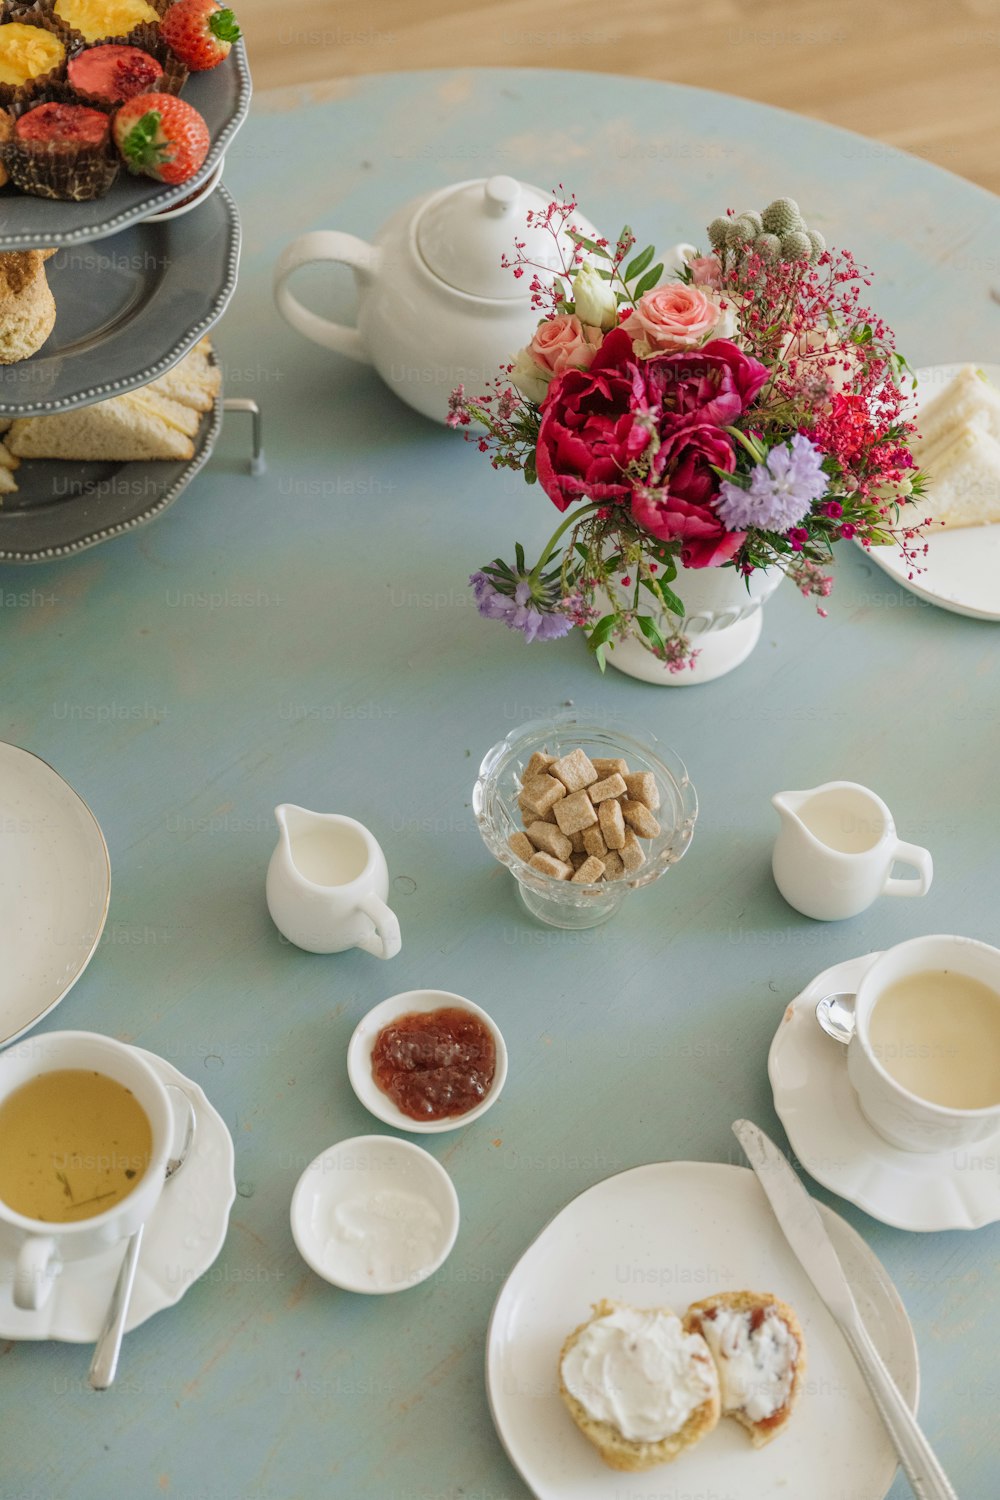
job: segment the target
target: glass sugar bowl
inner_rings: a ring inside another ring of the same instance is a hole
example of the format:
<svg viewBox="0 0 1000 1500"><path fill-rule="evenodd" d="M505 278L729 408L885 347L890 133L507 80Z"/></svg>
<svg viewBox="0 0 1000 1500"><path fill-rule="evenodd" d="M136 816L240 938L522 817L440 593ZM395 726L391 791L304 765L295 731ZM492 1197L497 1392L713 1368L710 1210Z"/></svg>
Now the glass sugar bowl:
<svg viewBox="0 0 1000 1500"><path fill-rule="evenodd" d="M696 793L681 758L649 734L639 740L612 718L596 724L571 712L522 725L486 752L473 793L473 809L484 841L493 855L510 869L518 884L521 897L531 914L544 923L567 929L586 929L601 924L614 915L629 892L655 882L684 855L690 843L698 809ZM617 878L582 884L534 869L510 847L510 836L525 829L518 801L525 769L535 751L561 758L580 748L589 758L624 759L630 773L652 773L660 797L653 815L661 829L653 838L640 840L644 860L636 869L623 871Z"/></svg>

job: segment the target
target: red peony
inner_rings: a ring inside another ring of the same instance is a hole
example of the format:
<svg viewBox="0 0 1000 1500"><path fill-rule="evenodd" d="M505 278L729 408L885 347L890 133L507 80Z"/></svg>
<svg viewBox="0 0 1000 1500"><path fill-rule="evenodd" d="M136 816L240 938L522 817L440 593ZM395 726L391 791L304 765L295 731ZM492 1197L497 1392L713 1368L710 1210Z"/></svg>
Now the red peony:
<svg viewBox="0 0 1000 1500"><path fill-rule="evenodd" d="M663 355L645 362L642 368L650 403L663 411L666 421L672 418L721 426L735 423L739 416L750 407L769 377L766 367L755 359L744 354L728 339L716 339L697 350Z"/></svg>
<svg viewBox="0 0 1000 1500"><path fill-rule="evenodd" d="M581 498L621 503L628 500L632 487L624 474L629 465L643 454L650 441L650 428L636 420L645 405L644 376L632 353L631 339L621 328L609 332L587 370L569 369L552 381L543 407L536 454L538 482L560 511Z"/></svg>
<svg viewBox="0 0 1000 1500"><path fill-rule="evenodd" d="M630 508L637 524L662 541L680 541L682 562L690 568L717 566L734 556L745 539L746 533L727 531L714 509L719 482L711 466L730 471L736 461L732 443L722 430L707 424L680 426L663 438L653 466L648 487L634 491Z"/></svg>

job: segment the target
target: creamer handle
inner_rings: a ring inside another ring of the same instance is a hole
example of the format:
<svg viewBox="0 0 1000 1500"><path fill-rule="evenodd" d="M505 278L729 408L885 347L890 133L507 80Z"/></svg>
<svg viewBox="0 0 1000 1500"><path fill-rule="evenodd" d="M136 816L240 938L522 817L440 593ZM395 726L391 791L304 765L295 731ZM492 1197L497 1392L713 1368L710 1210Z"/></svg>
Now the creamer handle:
<svg viewBox="0 0 1000 1500"><path fill-rule="evenodd" d="M917 872L917 878L906 879L888 876L882 893L889 895L913 897L925 895L930 889L933 876L933 861L929 851L921 847L898 840L893 853L893 860L913 867Z"/></svg>
<svg viewBox="0 0 1000 1500"><path fill-rule="evenodd" d="M378 269L379 255L377 248L355 236L345 232L317 230L306 233L287 246L276 263L274 274L274 295L278 309L291 326L313 342L360 362L371 363L371 358L364 347L358 330L329 320L305 308L289 290L287 283L294 271L305 265L320 262L332 262L351 266L360 289L373 279Z"/></svg>
<svg viewBox="0 0 1000 1500"><path fill-rule="evenodd" d="M397 955L401 947L401 937L398 919L393 911L375 895L370 895L359 902L359 909L370 917L375 925L375 933L366 938L359 940L356 946L378 958L389 959Z"/></svg>

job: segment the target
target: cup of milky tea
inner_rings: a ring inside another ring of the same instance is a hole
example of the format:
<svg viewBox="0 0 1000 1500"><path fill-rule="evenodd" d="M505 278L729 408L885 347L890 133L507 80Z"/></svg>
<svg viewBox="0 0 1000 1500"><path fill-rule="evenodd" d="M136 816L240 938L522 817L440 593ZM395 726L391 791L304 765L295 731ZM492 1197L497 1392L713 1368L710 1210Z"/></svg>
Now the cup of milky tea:
<svg viewBox="0 0 1000 1500"><path fill-rule="evenodd" d="M37 1309L45 1303L63 1264L91 1258L131 1235L150 1215L160 1195L175 1125L168 1093L148 1063L129 1046L99 1034L66 1031L27 1038L0 1055L0 1277L13 1281L13 1299L18 1308Z"/></svg>
<svg viewBox="0 0 1000 1500"><path fill-rule="evenodd" d="M984 943L955 936L938 935L915 938L885 951L869 968L860 982L855 1005L855 1030L848 1049L848 1074L863 1113L875 1130L892 1145L913 1152L935 1152L981 1141L1000 1131L1000 950Z"/></svg>

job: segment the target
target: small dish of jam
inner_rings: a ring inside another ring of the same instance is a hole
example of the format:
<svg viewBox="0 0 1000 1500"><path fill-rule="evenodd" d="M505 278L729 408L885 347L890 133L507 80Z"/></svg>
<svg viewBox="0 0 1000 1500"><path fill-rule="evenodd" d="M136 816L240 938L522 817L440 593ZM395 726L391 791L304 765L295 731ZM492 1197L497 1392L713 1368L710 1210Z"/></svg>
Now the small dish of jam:
<svg viewBox="0 0 1000 1500"><path fill-rule="evenodd" d="M456 1129L481 1116L498 1097L507 1075L507 1051L501 1033L485 1010L459 995L433 990L416 990L391 997L373 1008L358 1025L348 1048L348 1075L358 1099L378 1118L398 1129L418 1133L439 1133Z"/></svg>

